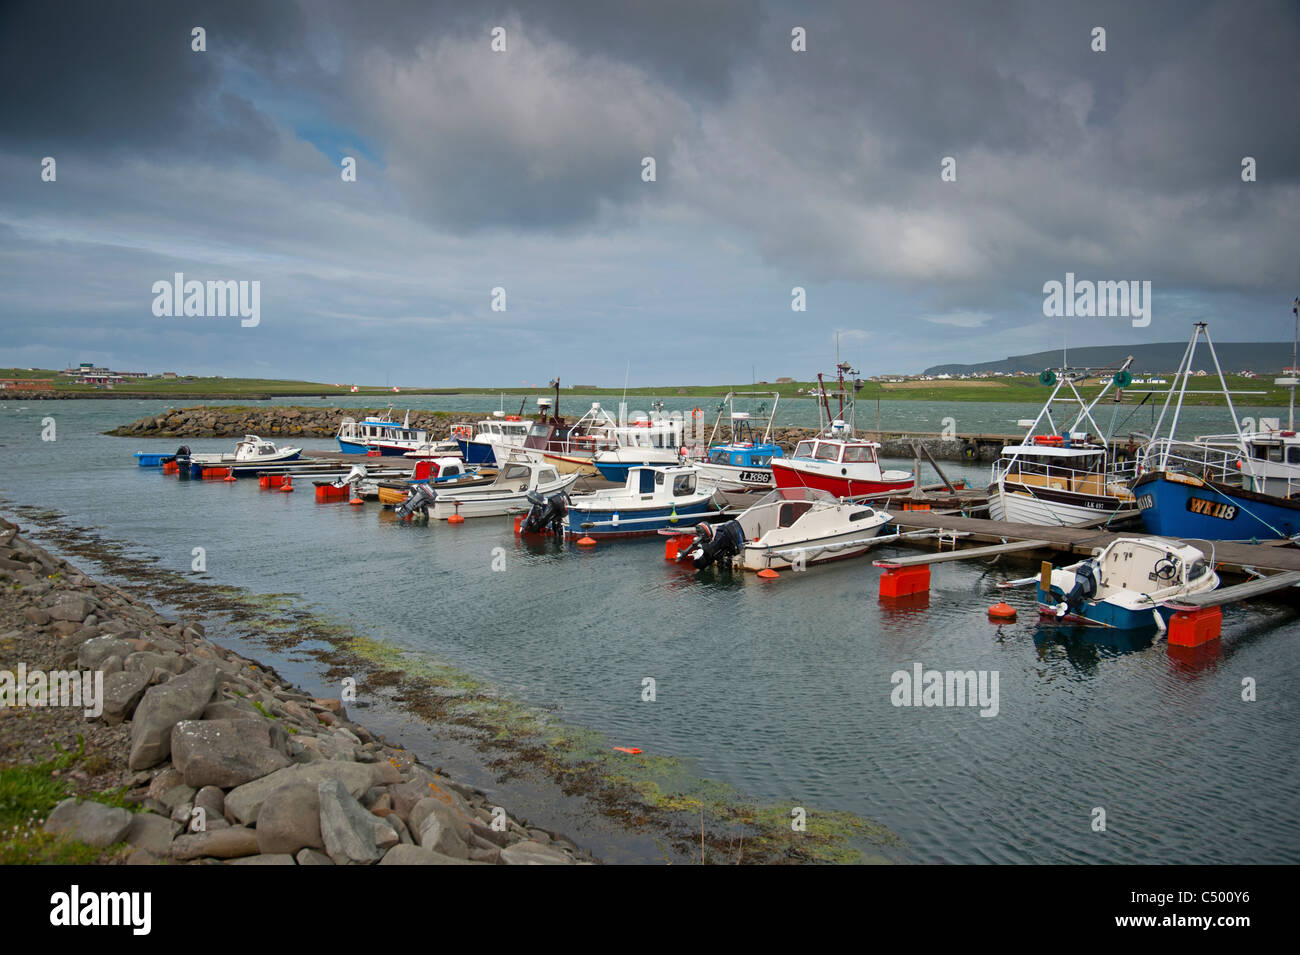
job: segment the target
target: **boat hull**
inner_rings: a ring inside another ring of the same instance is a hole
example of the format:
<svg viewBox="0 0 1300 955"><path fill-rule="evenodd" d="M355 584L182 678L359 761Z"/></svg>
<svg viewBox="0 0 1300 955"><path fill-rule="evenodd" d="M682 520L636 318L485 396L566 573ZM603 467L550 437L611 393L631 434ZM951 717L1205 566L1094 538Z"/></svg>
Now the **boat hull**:
<svg viewBox="0 0 1300 955"><path fill-rule="evenodd" d="M1133 487L1143 524L1149 533L1182 539L1229 540L1276 539L1300 534L1300 502L1274 497L1168 472L1154 472L1142 476Z"/></svg>
<svg viewBox="0 0 1300 955"><path fill-rule="evenodd" d="M716 514L717 508L710 498L678 506L656 505L652 507L640 508L630 507L614 509L599 508L591 510L569 507L566 534L571 537L618 538L648 536L657 534L659 530L675 528L687 529L704 517Z"/></svg>
<svg viewBox="0 0 1300 955"><path fill-rule="evenodd" d="M771 552L796 547L803 548L803 564L807 566L860 556L866 553L876 542L870 538L877 537L884 522L879 527L864 529L855 528L847 532L806 541L794 542L770 547L751 542L747 544L738 559L745 570L757 572L766 569L782 570L794 566L796 559L795 555L782 555ZM863 540L861 547L836 548L819 554L816 548L856 541Z"/></svg>
<svg viewBox="0 0 1300 955"><path fill-rule="evenodd" d="M341 452L349 454L367 454L373 449L377 449L381 456L400 456L419 447L418 443L402 444L395 444L379 442L369 445L337 438Z"/></svg>
<svg viewBox="0 0 1300 955"><path fill-rule="evenodd" d="M989 516L994 520L1048 526L1075 526L1096 521L1123 509L1125 504L1132 508L1133 502L1110 497L1101 497L1063 492L1039 492L1036 488L1033 494L994 485L989 496Z"/></svg>
<svg viewBox="0 0 1300 955"><path fill-rule="evenodd" d="M795 466L790 463L774 459L772 463L773 479L777 488L799 488L806 487L824 491L838 498L857 497L882 493L909 490L914 484L913 479L893 481L856 478L850 475L833 475Z"/></svg>
<svg viewBox="0 0 1300 955"><path fill-rule="evenodd" d="M469 440L458 439L456 443L460 449L463 460L469 465L482 464L492 464L496 462L496 456L491 444Z"/></svg>

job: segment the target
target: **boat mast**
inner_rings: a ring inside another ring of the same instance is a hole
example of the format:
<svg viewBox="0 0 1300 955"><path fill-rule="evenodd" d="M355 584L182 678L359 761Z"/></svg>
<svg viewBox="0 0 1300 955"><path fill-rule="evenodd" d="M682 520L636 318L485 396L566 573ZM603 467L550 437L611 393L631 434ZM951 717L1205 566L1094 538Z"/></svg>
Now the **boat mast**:
<svg viewBox="0 0 1300 955"><path fill-rule="evenodd" d="M1293 338L1293 360L1287 376L1292 379L1290 386L1290 405L1288 430L1294 431L1295 390L1296 386L1295 379L1297 364L1297 347L1300 343L1300 295L1293 300L1293 313L1296 317L1295 334Z"/></svg>

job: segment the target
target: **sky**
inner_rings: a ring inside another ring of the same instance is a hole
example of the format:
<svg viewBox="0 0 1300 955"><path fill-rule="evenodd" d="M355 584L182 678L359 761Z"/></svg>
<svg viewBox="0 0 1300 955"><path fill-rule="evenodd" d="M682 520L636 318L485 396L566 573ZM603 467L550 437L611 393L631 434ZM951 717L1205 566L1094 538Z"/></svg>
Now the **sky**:
<svg viewBox="0 0 1300 955"><path fill-rule="evenodd" d="M0 366L59 367L85 360L122 370L439 387L561 382L612 386L806 379L833 368L836 350L865 375L916 372L937 363L985 361L1069 345L1187 340L1193 321L1208 321L1217 341L1288 341L1300 282L1300 11L1296 0L1223 2L887 2L773 3L738 0L451 2L316 0L124 3L5 0L0 6ZM1151 282L1149 325L1124 316L1045 316L1045 282L1076 280ZM155 284L184 279L260 283L257 325L226 315L155 315Z"/></svg>

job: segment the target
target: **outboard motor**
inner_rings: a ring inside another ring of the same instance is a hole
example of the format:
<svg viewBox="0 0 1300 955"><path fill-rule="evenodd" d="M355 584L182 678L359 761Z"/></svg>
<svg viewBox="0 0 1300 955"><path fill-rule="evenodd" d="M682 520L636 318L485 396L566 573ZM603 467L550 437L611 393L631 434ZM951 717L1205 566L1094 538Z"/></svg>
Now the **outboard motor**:
<svg viewBox="0 0 1300 955"><path fill-rule="evenodd" d="M428 510L436 501L436 492L426 484L416 484L411 486L407 499L395 508L395 512L398 518L404 519L418 511L428 518Z"/></svg>
<svg viewBox="0 0 1300 955"><path fill-rule="evenodd" d="M698 569L704 569L716 562L723 566L729 567L731 558L741 553L745 539L744 531L738 521L731 520L718 525L703 523L696 525L696 543L680 553L692 558L693 566Z"/></svg>
<svg viewBox="0 0 1300 955"><path fill-rule="evenodd" d="M1096 595L1098 591L1097 568L1096 561L1088 560L1082 563L1075 572L1075 582L1069 593L1064 595L1064 601L1056 607L1056 616L1061 617L1069 610L1079 611L1085 601Z"/></svg>
<svg viewBox="0 0 1300 955"><path fill-rule="evenodd" d="M189 478L191 475L191 451L188 446L184 446L179 447L173 458L178 467L178 477L183 478Z"/></svg>
<svg viewBox="0 0 1300 955"><path fill-rule="evenodd" d="M567 516L567 497L562 491L548 497L534 490L526 494L531 506L520 528L520 534L543 534L548 528L556 537L562 537Z"/></svg>

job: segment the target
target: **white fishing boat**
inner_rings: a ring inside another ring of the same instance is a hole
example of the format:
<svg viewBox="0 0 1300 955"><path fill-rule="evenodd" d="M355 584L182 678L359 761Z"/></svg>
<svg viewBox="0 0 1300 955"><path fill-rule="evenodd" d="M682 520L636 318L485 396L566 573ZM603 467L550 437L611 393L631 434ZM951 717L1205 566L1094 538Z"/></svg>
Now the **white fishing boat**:
<svg viewBox="0 0 1300 955"><path fill-rule="evenodd" d="M579 474L560 475L552 465L538 464L524 458L514 457L501 466L494 482L478 487L445 491L433 486L436 496L428 514L434 519L445 520L453 515L464 517L500 516L527 511L529 505L528 496L531 491L543 495L567 492L577 480Z"/></svg>
<svg viewBox="0 0 1300 955"><path fill-rule="evenodd" d="M401 425L391 418L392 406L384 417L368 417L359 422L350 417L343 418L336 433L336 439L342 452L356 454L367 454L373 451L383 456L393 456L402 455L428 444L428 433L423 429L411 428L409 409Z"/></svg>
<svg viewBox="0 0 1300 955"><path fill-rule="evenodd" d="M616 425L606 432L616 446L596 451L593 457L593 465L606 480L618 482L626 481L630 469L637 466L672 465L681 463L681 450L683 446L683 423L680 417L665 416L660 412L651 416L641 416L628 424Z"/></svg>
<svg viewBox="0 0 1300 955"><path fill-rule="evenodd" d="M1123 630L1154 628L1162 633L1174 611L1168 604L1189 596L1216 590L1220 580L1202 551L1185 542L1156 537L1116 538L1095 557L1050 571L1039 579L1037 593L1039 613L1059 620Z"/></svg>
<svg viewBox="0 0 1300 955"><path fill-rule="evenodd" d="M1039 380L1054 387L1035 420L1024 422L1027 434L1020 444L1005 446L992 469L989 490L989 516L995 520L1050 526L1072 526L1136 516L1136 499L1128 485L1135 475L1135 464L1110 444L1091 412L1113 386L1123 388L1131 381L1129 357L1091 401L1085 401L1076 384L1096 372L1078 369L1043 372ZM1067 412L1053 416L1054 405L1065 403Z"/></svg>
<svg viewBox="0 0 1300 955"><path fill-rule="evenodd" d="M593 476L597 474L594 459L596 452L616 446L609 432L619 424L597 401L575 422L569 423L559 415L559 378L550 382L555 390L555 398L539 397L537 403L540 418L533 422L522 445L516 447L498 439L492 441L493 450L498 460L508 459L511 450L523 451L532 461L553 465L560 474L577 473Z"/></svg>
<svg viewBox="0 0 1300 955"><path fill-rule="evenodd" d="M452 428L452 437L468 464L490 464L506 461L509 450L522 446L534 422L517 414L507 414L503 408L493 413L492 418L479 421L476 426L462 425Z"/></svg>
<svg viewBox="0 0 1300 955"><path fill-rule="evenodd" d="M228 454L217 453L195 454L190 455L191 465L206 467L226 466L235 464L280 463L296 460L301 456L302 448L279 448L272 442L250 434L237 443L234 453Z"/></svg>
<svg viewBox="0 0 1300 955"><path fill-rule="evenodd" d="M827 492L812 488L776 488L732 520L716 525L698 525L694 539L679 537L676 554L677 560L691 559L699 569L718 561L754 572L799 567L858 556L868 552L883 528L893 519L891 514L864 504L836 499Z"/></svg>

